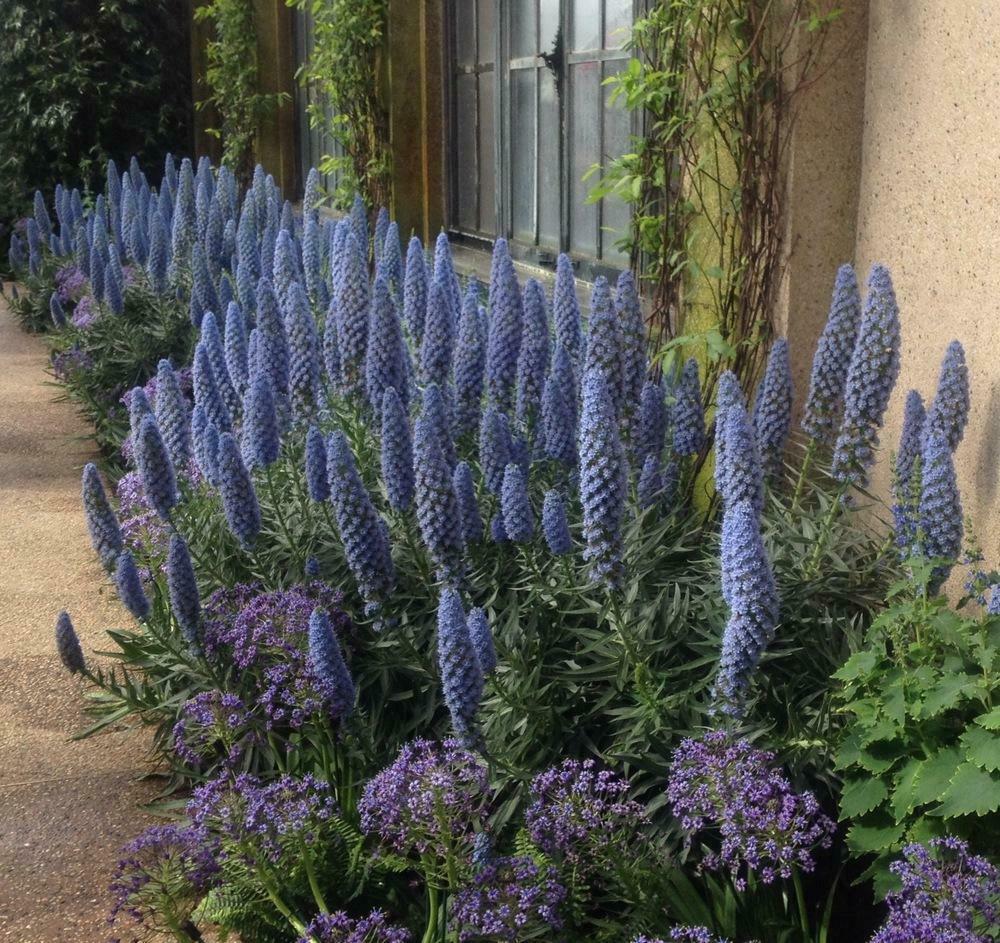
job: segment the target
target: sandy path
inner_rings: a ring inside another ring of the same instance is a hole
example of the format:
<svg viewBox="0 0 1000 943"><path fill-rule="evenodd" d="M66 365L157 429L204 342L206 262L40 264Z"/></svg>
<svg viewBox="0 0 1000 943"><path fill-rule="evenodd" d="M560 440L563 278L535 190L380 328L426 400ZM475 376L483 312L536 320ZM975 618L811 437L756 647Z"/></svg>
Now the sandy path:
<svg viewBox="0 0 1000 943"><path fill-rule="evenodd" d="M52 402L57 391L48 385L44 342L23 333L0 301L0 940L21 943L86 943L107 940L108 885L118 849L149 821L136 807L153 796L153 784L135 779L144 764L143 735L120 731L86 742L66 742L69 735L83 726L79 682L64 672L53 649L54 618L61 607L70 611L86 652L103 647L104 627L128 624L91 551L80 507L80 472L91 453L84 424L69 404Z"/></svg>

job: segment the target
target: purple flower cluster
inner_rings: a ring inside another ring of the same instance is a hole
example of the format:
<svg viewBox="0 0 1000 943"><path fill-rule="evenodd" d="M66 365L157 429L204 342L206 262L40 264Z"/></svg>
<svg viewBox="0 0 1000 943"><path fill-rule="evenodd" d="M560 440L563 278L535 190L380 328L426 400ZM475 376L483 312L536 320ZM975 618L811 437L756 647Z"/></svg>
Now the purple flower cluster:
<svg viewBox="0 0 1000 943"><path fill-rule="evenodd" d="M267 729L290 727L297 730L314 715L333 713L342 700L341 692L331 679L320 677L311 665L309 658L309 628L312 612L318 605L326 610L339 639L345 639L350 627L348 617L337 607L342 597L320 582L283 590L263 592L254 584L243 584L217 591L207 600L203 633L203 647L207 657L222 664L231 665L239 674L246 702L260 705Z"/></svg>
<svg viewBox="0 0 1000 943"><path fill-rule="evenodd" d="M568 894L560 882L554 868L537 864L528 857L502 857L487 863L475 876L470 884L456 893L453 903L452 920L459 933L459 941L485 940L515 943L561 928L562 923L558 909Z"/></svg>
<svg viewBox="0 0 1000 943"><path fill-rule="evenodd" d="M409 931L390 923L387 915L382 910L375 910L365 917L357 919L352 918L342 911L317 915L306 928L305 933L296 943L408 943L412 938Z"/></svg>
<svg viewBox="0 0 1000 943"><path fill-rule="evenodd" d="M481 759L453 739L439 743L427 740L415 740L404 746L393 763L374 777L367 785L358 806L363 832L377 836L381 844L393 852L420 857L431 855L439 859L458 858L466 860L471 857L477 826L488 814L489 799L487 770Z"/></svg>
<svg viewBox="0 0 1000 943"><path fill-rule="evenodd" d="M954 837L933 839L928 845L912 844L904 848L903 858L889 867L902 884L901 889L888 895L889 917L872 939L871 943L988 943L995 939L994 932L1000 921L1000 871L983 857L972 855L966 843Z"/></svg>
<svg viewBox="0 0 1000 943"><path fill-rule="evenodd" d="M718 850L705 851L703 866L710 870L728 869L738 890L744 890L749 872L766 884L791 876L794 868L810 872L814 866L813 850L829 846L836 826L822 811L811 792L796 793L787 779L774 765L774 754L756 749L744 740L733 740L723 731L715 731L699 739L685 739L675 751L666 795L690 842L697 831L710 830L719 838Z"/></svg>
<svg viewBox="0 0 1000 943"><path fill-rule="evenodd" d="M635 939L634 943L730 943L725 938L719 937L705 926L684 926L672 928L666 938L652 938L641 936Z"/></svg>
<svg viewBox="0 0 1000 943"><path fill-rule="evenodd" d="M321 841L325 823L337 814L337 807L328 784L309 774L299 778L285 774L269 783L247 772L233 778L226 774L196 789L186 809L194 825L219 836L222 846L218 856L221 860L232 859L252 862L264 859L275 865L282 860L286 848L292 849L293 858L300 856L299 842L311 847Z"/></svg>
<svg viewBox="0 0 1000 943"><path fill-rule="evenodd" d="M75 372L88 370L94 365L90 354L74 346L66 350L55 354L52 359L52 370L57 380L64 382Z"/></svg>
<svg viewBox="0 0 1000 943"><path fill-rule="evenodd" d="M628 853L628 849L635 846L647 821L647 815L642 805L627 798L630 783L610 770L601 768L591 759L582 761L568 760L537 775L531 783L531 802L525 814L525 824L532 841L548 855L561 858L578 867L592 865L597 857L604 854L619 855Z"/></svg>
<svg viewBox="0 0 1000 943"><path fill-rule="evenodd" d="M81 298L85 290L87 282L86 274L75 265L69 264L60 268L56 273L55 278L56 292L60 302L64 304L76 301Z"/></svg>
<svg viewBox="0 0 1000 943"><path fill-rule="evenodd" d="M99 310L96 303L91 295L87 294L80 298L75 306L73 315L71 319L73 326L80 330L86 330L95 324L99 317Z"/></svg>
<svg viewBox="0 0 1000 943"><path fill-rule="evenodd" d="M206 759L217 758L220 754L231 768L239 762L252 738L252 717L242 699L236 694L213 690L200 693L185 703L181 710L180 717L173 729L174 750L178 757L195 769L202 767Z"/></svg>
<svg viewBox="0 0 1000 943"><path fill-rule="evenodd" d="M125 548L131 551L133 555L141 559L165 559L168 550L170 530L168 525L159 517L144 494L140 477L137 472L128 472L119 480L116 493L119 505L120 529ZM145 580L150 577L150 573L140 571Z"/></svg>

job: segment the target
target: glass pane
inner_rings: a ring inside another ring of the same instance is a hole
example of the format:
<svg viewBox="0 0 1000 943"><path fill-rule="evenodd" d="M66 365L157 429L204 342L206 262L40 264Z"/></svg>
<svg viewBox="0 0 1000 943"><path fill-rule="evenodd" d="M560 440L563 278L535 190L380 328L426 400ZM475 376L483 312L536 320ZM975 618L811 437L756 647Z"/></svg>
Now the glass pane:
<svg viewBox="0 0 1000 943"><path fill-rule="evenodd" d="M494 0L456 0L460 4L471 6L473 2L478 3L478 62L483 63L493 63L495 58L494 47L495 38L494 17Z"/></svg>
<svg viewBox="0 0 1000 943"><path fill-rule="evenodd" d="M535 0L512 0L511 9L511 43L510 56L515 57L534 56L537 51Z"/></svg>
<svg viewBox="0 0 1000 943"><path fill-rule="evenodd" d="M598 62L585 62L570 67L570 141L569 146L570 194L570 242L572 250L594 257L597 253L597 206L586 202L586 198L593 181L583 181L583 176L592 165L599 160L599 131L598 122L601 98L600 89L600 68Z"/></svg>
<svg viewBox="0 0 1000 943"><path fill-rule="evenodd" d="M629 36L629 28L632 22L632 0L605 0L605 27L604 46L609 49L622 47Z"/></svg>
<svg viewBox="0 0 1000 943"><path fill-rule="evenodd" d="M455 16L455 33L456 59L459 66L470 66L475 64L476 57L475 12L472 4L460 1L454 4Z"/></svg>
<svg viewBox="0 0 1000 943"><path fill-rule="evenodd" d="M617 265L627 264L627 257L615 249L615 243L626 235L630 220L630 207L622 200L614 195L602 201L602 259ZM604 164L628 151L630 128L630 117L620 100L612 106L609 101L612 89L604 87ZM625 65L621 62L608 62L605 67L605 76L619 72Z"/></svg>
<svg viewBox="0 0 1000 943"><path fill-rule="evenodd" d="M602 0L573 0L572 7L572 24L570 49L574 51L597 49L601 48L601 35L600 12Z"/></svg>
<svg viewBox="0 0 1000 943"><path fill-rule="evenodd" d="M479 75L479 109L480 131L479 191L480 207L479 230L486 234L494 234L497 230L495 206L495 193L496 181L494 148L495 138L494 105L494 74L490 72Z"/></svg>
<svg viewBox="0 0 1000 943"><path fill-rule="evenodd" d="M456 176L456 220L460 228L473 231L478 229L476 198L477 162L476 119L477 99L475 75L467 74L456 77L456 122L453 158Z"/></svg>
<svg viewBox="0 0 1000 943"><path fill-rule="evenodd" d="M554 249L559 249L560 233L560 195L561 187L559 159L560 118L554 79L550 70L543 68L538 71L540 83L538 148L539 152L539 181L538 188L539 244Z"/></svg>
<svg viewBox="0 0 1000 943"><path fill-rule="evenodd" d="M553 48L556 36L560 23L560 0L539 0L539 51L547 52Z"/></svg>
<svg viewBox="0 0 1000 943"><path fill-rule="evenodd" d="M535 156L535 86L536 68L511 71L510 82L511 92L510 137L509 148L511 163L510 171L513 236L525 242L534 243L534 208L536 167Z"/></svg>

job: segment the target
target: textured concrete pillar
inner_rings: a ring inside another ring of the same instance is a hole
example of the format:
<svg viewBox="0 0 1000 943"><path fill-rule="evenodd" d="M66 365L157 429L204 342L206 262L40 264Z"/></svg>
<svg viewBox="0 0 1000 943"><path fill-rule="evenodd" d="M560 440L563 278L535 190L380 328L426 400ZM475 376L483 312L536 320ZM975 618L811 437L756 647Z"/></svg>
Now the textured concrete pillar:
<svg viewBox="0 0 1000 943"><path fill-rule="evenodd" d="M286 198L297 199L301 187L296 156L296 137L294 99L296 66L294 53L293 14L283 0L253 0L258 40L259 85L261 92L270 94L281 93L286 99L263 118L258 134L257 159L274 178Z"/></svg>

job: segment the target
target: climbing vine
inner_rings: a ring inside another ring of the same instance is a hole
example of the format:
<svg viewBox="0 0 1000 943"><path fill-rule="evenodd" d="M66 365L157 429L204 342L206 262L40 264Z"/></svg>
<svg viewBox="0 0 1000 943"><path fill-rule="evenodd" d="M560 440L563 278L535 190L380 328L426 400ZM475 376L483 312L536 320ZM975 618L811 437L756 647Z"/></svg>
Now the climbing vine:
<svg viewBox="0 0 1000 943"><path fill-rule="evenodd" d="M664 357L676 349L695 350L704 358L710 387L723 367L731 367L750 384L759 375L772 329L770 317L780 276L783 245L784 166L800 91L815 77L826 28L840 11L819 8L817 0L794 0L784 5L768 0L659 0L634 25L630 40L633 56L624 71L610 79L612 99L642 115L643 131L632 152L610 162L592 194L595 199L615 193L633 205L633 224L623 243L649 286L653 343Z"/></svg>
<svg viewBox="0 0 1000 943"><path fill-rule="evenodd" d="M197 103L200 109L211 108L218 117L219 127L206 129L221 140L224 161L244 185L250 178L254 167L257 135L261 118L282 102L284 96L279 93L262 93L259 88L257 37L253 0L211 0L195 9L194 16L197 21L206 21L211 24L214 34L206 46L206 67L204 76L209 95Z"/></svg>
<svg viewBox="0 0 1000 943"><path fill-rule="evenodd" d="M312 127L325 133L335 144L334 153L324 155L318 169L336 180L335 192L331 194L334 205L348 206L355 192L360 192L369 207L391 206L391 161L388 114L381 89L382 47L386 24L387 0L287 0L288 4L311 16L314 26L314 44L308 59L299 69L299 80L313 93L307 110Z"/></svg>

